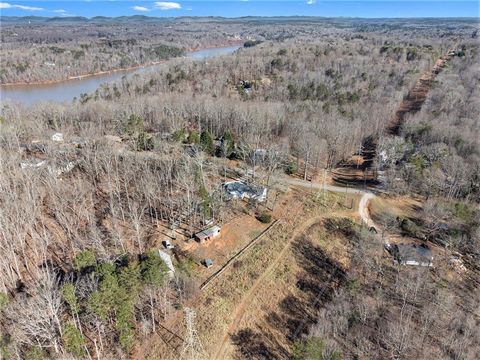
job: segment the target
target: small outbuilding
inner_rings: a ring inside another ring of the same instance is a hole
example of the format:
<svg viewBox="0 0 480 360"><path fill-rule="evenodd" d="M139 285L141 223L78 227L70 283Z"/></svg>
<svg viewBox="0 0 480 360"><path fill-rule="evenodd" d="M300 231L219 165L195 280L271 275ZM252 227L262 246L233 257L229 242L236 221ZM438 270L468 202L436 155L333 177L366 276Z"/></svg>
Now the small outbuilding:
<svg viewBox="0 0 480 360"><path fill-rule="evenodd" d="M205 258L203 262L206 267L209 268L212 266L213 266L213 260L209 258Z"/></svg>
<svg viewBox="0 0 480 360"><path fill-rule="evenodd" d="M401 265L430 267L433 266L433 253L431 249L425 244L418 245L414 244L393 244L391 245L387 245L386 248L393 257L395 262Z"/></svg>
<svg viewBox="0 0 480 360"><path fill-rule="evenodd" d="M216 225L201 231L195 234L195 238L198 242L203 243L213 238L220 236L220 234L221 228Z"/></svg>

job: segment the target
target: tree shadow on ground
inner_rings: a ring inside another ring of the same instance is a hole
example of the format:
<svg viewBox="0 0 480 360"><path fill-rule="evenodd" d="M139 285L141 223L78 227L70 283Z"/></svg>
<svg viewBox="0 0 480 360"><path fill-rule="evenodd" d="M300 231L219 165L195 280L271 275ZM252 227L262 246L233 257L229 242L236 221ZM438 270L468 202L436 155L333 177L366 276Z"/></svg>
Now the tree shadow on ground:
<svg viewBox="0 0 480 360"><path fill-rule="evenodd" d="M234 356L235 359L276 359L288 357L288 355L275 339L272 339L268 334L261 330L256 331L249 328L245 328L240 330L231 336L231 340L236 348L236 352Z"/></svg>
<svg viewBox="0 0 480 360"><path fill-rule="evenodd" d="M243 328L231 336L232 341L236 348L235 358L242 359L287 359L291 357L290 352L291 345L308 332L310 326L316 323L318 312L324 304L332 299L336 288L343 285L346 281L346 275L345 271L338 262L328 256L321 247L314 244L305 235L297 239L292 246L292 250L295 260L301 269L296 279L296 290L281 300L276 311L272 311L259 320L258 324L268 324L268 326L257 325L255 329L249 328Z"/></svg>

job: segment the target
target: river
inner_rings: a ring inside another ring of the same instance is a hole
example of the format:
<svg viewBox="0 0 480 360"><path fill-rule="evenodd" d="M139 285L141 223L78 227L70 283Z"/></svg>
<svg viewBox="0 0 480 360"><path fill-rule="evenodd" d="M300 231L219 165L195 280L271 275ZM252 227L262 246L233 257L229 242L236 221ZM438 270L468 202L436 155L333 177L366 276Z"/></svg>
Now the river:
<svg viewBox="0 0 480 360"><path fill-rule="evenodd" d="M0 98L2 103L7 102L20 103L29 106L42 102L50 101L57 102L70 102L74 97L78 97L83 93L92 93L104 83L109 83L120 80L125 75L131 76L135 74L153 71L159 67L164 66L165 63L123 71L120 71L90 76L78 79L73 79L51 84L41 84L0 86ZM204 49L192 52L186 54L186 57L196 60L200 60L224 54L232 53L241 46L224 47Z"/></svg>

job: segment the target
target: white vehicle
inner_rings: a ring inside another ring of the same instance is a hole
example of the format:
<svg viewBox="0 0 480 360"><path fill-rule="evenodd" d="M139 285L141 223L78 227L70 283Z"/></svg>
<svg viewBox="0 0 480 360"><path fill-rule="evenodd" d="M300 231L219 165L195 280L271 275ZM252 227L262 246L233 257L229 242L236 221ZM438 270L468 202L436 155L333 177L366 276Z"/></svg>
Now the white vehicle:
<svg viewBox="0 0 480 360"><path fill-rule="evenodd" d="M169 249L174 249L174 245L168 240L164 240L162 243L165 248L171 250Z"/></svg>

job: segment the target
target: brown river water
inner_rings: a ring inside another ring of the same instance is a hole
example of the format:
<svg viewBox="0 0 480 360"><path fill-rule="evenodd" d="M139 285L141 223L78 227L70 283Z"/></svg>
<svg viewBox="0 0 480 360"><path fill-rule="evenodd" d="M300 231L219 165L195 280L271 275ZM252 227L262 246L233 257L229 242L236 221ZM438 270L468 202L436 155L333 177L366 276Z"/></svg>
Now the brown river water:
<svg viewBox="0 0 480 360"><path fill-rule="evenodd" d="M78 79L72 79L50 84L40 84L0 86L0 99L2 104L11 102L16 103L20 103L29 106L34 105L38 103L51 101L63 103L72 101L74 97L79 98L82 93L92 93L104 83L110 83L121 80L125 76L130 76L135 74L146 73L154 71L160 67L165 66L165 63L133 69L89 76ZM233 52L239 48L239 46L230 46L228 47L210 48L187 53L185 57L196 60L201 60Z"/></svg>

